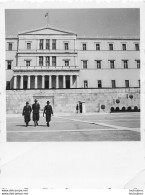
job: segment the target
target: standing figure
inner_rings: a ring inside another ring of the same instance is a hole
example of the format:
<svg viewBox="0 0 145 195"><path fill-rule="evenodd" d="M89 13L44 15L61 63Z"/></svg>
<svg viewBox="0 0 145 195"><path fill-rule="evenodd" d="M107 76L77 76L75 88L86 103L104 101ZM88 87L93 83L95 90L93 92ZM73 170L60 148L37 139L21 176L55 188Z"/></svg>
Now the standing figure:
<svg viewBox="0 0 145 195"><path fill-rule="evenodd" d="M38 126L39 116L40 105L39 104L37 100L35 98L34 102L36 102L32 105L33 115L34 126Z"/></svg>
<svg viewBox="0 0 145 195"><path fill-rule="evenodd" d="M46 115L46 122L48 127L49 127L49 123L51 120L51 113L53 116L53 111L52 106L51 106L49 101L47 101L47 104L44 109L43 116L43 118L45 113Z"/></svg>
<svg viewBox="0 0 145 195"><path fill-rule="evenodd" d="M76 113L78 113L79 109L78 103L76 106Z"/></svg>
<svg viewBox="0 0 145 195"><path fill-rule="evenodd" d="M30 104L29 106L29 102L26 102L26 106L23 107L23 111L22 115L24 116L24 120L26 124L26 128L28 126L31 119L31 112L32 110Z"/></svg>

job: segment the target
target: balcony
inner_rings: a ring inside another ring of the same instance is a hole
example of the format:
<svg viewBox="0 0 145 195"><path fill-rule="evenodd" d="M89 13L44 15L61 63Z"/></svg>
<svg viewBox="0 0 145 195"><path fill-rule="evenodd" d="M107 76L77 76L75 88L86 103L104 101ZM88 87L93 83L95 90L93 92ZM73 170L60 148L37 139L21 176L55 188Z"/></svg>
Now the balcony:
<svg viewBox="0 0 145 195"><path fill-rule="evenodd" d="M37 70L41 71L41 70L43 71L48 70L46 71L51 70L55 71L56 69L56 71L60 70L64 70L68 71L71 70L71 71L73 70L78 71L80 70L79 66L15 66L13 70L16 71L36 71L34 70L38 71Z"/></svg>

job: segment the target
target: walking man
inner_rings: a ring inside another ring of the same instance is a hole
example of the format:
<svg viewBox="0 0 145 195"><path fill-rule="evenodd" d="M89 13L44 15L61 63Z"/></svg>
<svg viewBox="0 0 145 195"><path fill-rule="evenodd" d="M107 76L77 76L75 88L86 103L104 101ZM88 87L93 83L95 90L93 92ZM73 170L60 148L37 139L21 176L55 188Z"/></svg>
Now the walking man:
<svg viewBox="0 0 145 195"><path fill-rule="evenodd" d="M39 104L37 100L35 98L34 102L36 102L32 105L33 115L34 126L38 126L39 116L40 105Z"/></svg>
<svg viewBox="0 0 145 195"><path fill-rule="evenodd" d="M23 107L23 111L22 115L24 116L24 120L26 124L26 128L28 126L31 119L31 112L32 110L30 104L29 106L29 102L26 102L26 106Z"/></svg>
<svg viewBox="0 0 145 195"><path fill-rule="evenodd" d="M43 116L43 118L45 113L46 115L46 122L48 127L49 127L49 123L51 120L51 113L53 116L53 111L52 106L51 106L49 101L47 101L47 104L44 109Z"/></svg>

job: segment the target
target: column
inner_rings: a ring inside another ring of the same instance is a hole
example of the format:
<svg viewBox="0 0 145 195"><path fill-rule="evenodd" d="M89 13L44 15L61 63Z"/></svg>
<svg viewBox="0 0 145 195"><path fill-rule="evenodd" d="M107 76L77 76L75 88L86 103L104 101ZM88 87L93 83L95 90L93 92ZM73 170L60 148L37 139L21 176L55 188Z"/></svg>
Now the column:
<svg viewBox="0 0 145 195"><path fill-rule="evenodd" d="M20 89L23 89L23 75L21 75L20 85Z"/></svg>
<svg viewBox="0 0 145 195"><path fill-rule="evenodd" d="M46 39L43 39L43 50L46 50Z"/></svg>
<svg viewBox="0 0 145 195"><path fill-rule="evenodd" d="M75 56L75 66L77 66L77 58Z"/></svg>
<svg viewBox="0 0 145 195"><path fill-rule="evenodd" d="M59 78L57 74L56 77L56 88L59 88Z"/></svg>
<svg viewBox="0 0 145 195"><path fill-rule="evenodd" d="M79 88L79 75L76 75L77 88Z"/></svg>
<svg viewBox="0 0 145 195"><path fill-rule="evenodd" d="M45 77L46 76L42 75L42 87L44 90L45 81Z"/></svg>
<svg viewBox="0 0 145 195"><path fill-rule="evenodd" d="M49 88L52 88L52 77L53 76L49 75Z"/></svg>
<svg viewBox="0 0 145 195"><path fill-rule="evenodd" d="M30 75L28 75L28 89L30 89Z"/></svg>
<svg viewBox="0 0 145 195"><path fill-rule="evenodd" d="M38 81L38 77L39 76L35 75L35 89L39 88L37 87Z"/></svg>
<svg viewBox="0 0 145 195"><path fill-rule="evenodd" d="M50 66L52 66L52 56L50 56Z"/></svg>
<svg viewBox="0 0 145 195"><path fill-rule="evenodd" d="M72 86L73 80L72 82L73 77L74 76L70 75L70 88L72 88Z"/></svg>
<svg viewBox="0 0 145 195"><path fill-rule="evenodd" d="M14 75L14 89L18 88L17 87L17 77L18 76Z"/></svg>
<svg viewBox="0 0 145 195"><path fill-rule="evenodd" d="M63 75L63 88L66 88L66 77L67 76Z"/></svg>

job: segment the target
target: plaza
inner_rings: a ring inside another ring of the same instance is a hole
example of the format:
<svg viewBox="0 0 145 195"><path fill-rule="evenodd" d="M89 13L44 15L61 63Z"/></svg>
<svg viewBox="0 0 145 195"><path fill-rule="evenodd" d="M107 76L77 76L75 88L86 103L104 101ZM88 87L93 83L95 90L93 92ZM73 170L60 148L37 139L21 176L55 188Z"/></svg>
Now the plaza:
<svg viewBox="0 0 145 195"><path fill-rule="evenodd" d="M25 125L23 117L19 115L7 115L7 141L12 142L36 142L59 141L116 141L140 141L140 113L136 113L126 112L128 113L97 114L62 114L64 115L55 114L52 116L52 120L49 127L46 126L45 118L40 117L39 126L35 127L31 119L29 126L25 128Z"/></svg>

